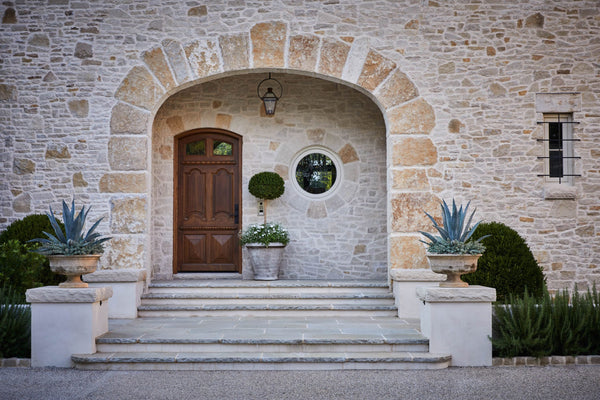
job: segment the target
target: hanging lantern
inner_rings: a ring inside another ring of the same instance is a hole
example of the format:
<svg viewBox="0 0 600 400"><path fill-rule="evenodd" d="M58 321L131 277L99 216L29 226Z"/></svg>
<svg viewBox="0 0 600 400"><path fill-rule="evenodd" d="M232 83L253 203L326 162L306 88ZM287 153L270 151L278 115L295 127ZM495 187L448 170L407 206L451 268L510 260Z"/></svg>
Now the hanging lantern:
<svg viewBox="0 0 600 400"><path fill-rule="evenodd" d="M260 82L257 88L257 95L263 102L266 115L274 115L278 99L282 98L283 90L282 86L278 80L272 78L269 72L269 77ZM276 84L278 87L279 96L273 90L273 84ZM266 90L261 95L261 90L266 86Z"/></svg>

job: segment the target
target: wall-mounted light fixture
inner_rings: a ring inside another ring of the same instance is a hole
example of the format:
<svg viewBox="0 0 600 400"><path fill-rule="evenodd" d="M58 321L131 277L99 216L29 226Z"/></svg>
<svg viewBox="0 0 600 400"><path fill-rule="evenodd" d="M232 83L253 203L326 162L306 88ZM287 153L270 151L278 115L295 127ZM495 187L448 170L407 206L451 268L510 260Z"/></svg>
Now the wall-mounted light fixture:
<svg viewBox="0 0 600 400"><path fill-rule="evenodd" d="M269 115L274 115L276 107L277 101L281 98L283 93L283 89L281 83L275 79L271 77L271 73L269 73L269 77L265 79L260 82L257 88L257 95L263 102L266 114ZM278 95L272 90L275 83L278 87ZM267 87L266 91L260 87ZM261 95L261 90L264 92Z"/></svg>

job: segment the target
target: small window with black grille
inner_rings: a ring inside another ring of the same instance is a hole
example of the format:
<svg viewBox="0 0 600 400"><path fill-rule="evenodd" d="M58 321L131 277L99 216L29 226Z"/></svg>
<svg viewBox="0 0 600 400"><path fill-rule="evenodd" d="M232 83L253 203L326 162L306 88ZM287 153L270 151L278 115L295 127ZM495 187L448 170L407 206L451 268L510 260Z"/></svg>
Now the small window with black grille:
<svg viewBox="0 0 600 400"><path fill-rule="evenodd" d="M550 182L573 184L573 177L580 176L574 173L574 160L580 158L574 155L574 142L579 141L573 137L573 126L578 123L573 121L572 114L544 114L544 121L537 122L544 125L544 138L537 140L544 143L544 156L537 157L544 160L544 174L538 175L546 178Z"/></svg>

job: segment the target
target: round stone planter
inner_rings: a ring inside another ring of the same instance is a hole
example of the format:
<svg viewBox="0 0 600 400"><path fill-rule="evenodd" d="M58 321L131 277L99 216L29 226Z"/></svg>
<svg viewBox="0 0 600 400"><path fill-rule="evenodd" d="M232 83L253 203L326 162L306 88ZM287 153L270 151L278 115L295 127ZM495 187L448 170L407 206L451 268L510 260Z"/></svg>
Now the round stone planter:
<svg viewBox="0 0 600 400"><path fill-rule="evenodd" d="M81 275L92 273L96 271L101 254L93 254L91 255L52 255L48 256L51 270L55 273L67 276L67 280L59 284L59 287L66 288L87 288L89 285L81 280Z"/></svg>
<svg viewBox="0 0 600 400"><path fill-rule="evenodd" d="M245 245L248 250L251 265L254 272L254 280L277 280L279 275L280 266L282 262L285 245L281 243L271 243L268 247L259 243L249 243Z"/></svg>
<svg viewBox="0 0 600 400"><path fill-rule="evenodd" d="M432 271L436 273L447 275L447 280L439 283L439 287L468 287L469 284L461 280L461 275L475 272L477 268L477 262L481 255L481 254L472 255L470 254L440 254L426 253Z"/></svg>

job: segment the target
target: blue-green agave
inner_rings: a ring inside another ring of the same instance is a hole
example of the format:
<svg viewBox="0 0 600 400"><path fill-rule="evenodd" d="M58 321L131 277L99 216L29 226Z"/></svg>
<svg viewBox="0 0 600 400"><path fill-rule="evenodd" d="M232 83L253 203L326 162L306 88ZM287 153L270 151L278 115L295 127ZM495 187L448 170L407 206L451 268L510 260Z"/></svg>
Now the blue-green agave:
<svg viewBox="0 0 600 400"><path fill-rule="evenodd" d="M441 206L443 222L443 226L440 226L434 218L429 213L425 213L433 223L435 229L439 232L440 236L435 236L427 232L419 231L430 240L430 242L420 241L428 245L428 252L436 254L480 254L485 251L485 247L480 241L490 235L484 236L476 240L469 240L480 223L481 220L471 227L470 225L476 210L471 213L467 221L467 214L470 202L464 207L457 208L454 198L452 204L452 209L448 206L446 202L442 201Z"/></svg>
<svg viewBox="0 0 600 400"><path fill-rule="evenodd" d="M73 200L70 209L67 204L63 199L62 205L63 207L63 221L65 230L64 233L58 223L51 207L50 208L50 213L46 213L54 230L55 235L46 232L42 232L49 238L37 238L30 241L43 244L35 250L41 254L50 255L77 255L100 254L104 252L103 243L111 239L110 237L100 238L100 234L94 232L102 218L95 222L91 228L84 235L84 227L87 215L91 207L86 209L84 205L75 217L75 205Z"/></svg>

